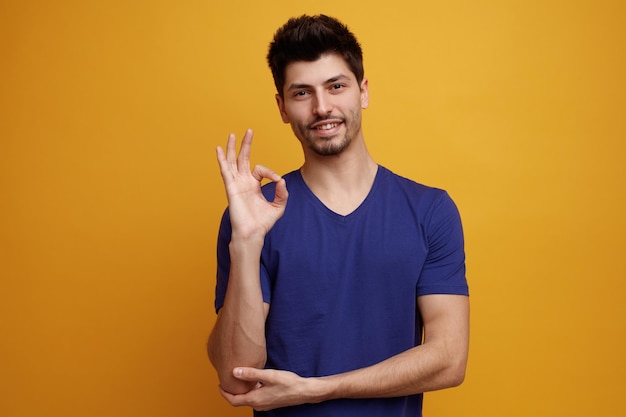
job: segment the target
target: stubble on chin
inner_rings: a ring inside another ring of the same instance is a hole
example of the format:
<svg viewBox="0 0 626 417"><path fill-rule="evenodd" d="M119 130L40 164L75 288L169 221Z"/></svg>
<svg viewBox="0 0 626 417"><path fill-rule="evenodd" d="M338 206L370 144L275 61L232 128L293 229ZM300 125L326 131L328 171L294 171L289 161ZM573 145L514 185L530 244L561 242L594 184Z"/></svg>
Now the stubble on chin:
<svg viewBox="0 0 626 417"><path fill-rule="evenodd" d="M344 119L343 121L346 131L338 135L332 137L322 138L316 136L313 129L306 125L292 126L295 134L303 144L319 156L332 156L341 154L350 144L352 140L351 130L350 127L354 128L360 124L360 119L358 115L354 115L354 118Z"/></svg>
<svg viewBox="0 0 626 417"><path fill-rule="evenodd" d="M351 141L350 137L344 134L341 138L336 137L324 139L319 139L315 140L311 135L305 135L305 145L319 156L332 156L341 154L349 145Z"/></svg>

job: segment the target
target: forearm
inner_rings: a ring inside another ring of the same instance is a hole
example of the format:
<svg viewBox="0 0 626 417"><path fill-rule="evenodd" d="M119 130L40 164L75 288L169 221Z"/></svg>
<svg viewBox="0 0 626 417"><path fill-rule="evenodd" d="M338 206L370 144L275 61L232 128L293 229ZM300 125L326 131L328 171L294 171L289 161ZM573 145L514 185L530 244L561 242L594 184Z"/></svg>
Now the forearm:
<svg viewBox="0 0 626 417"><path fill-rule="evenodd" d="M465 358L462 354L458 357L451 351L441 350L441 345L430 344L414 348L372 366L332 376L312 378L301 377L291 372L269 369L241 368L237 374L239 379L252 382L263 381L263 388L254 390L242 395L233 395L222 391L223 396L234 406L249 406L260 411L309 403L316 403L343 398L383 398L403 396L455 386L462 382L465 368Z"/></svg>
<svg viewBox="0 0 626 417"><path fill-rule="evenodd" d="M436 345L423 345L411 349L372 366L341 374L320 378L320 393L323 401L340 398L378 398L404 396L452 387L461 384L464 378L466 363L466 356L462 354L456 358L440 351Z"/></svg>
<svg viewBox="0 0 626 417"><path fill-rule="evenodd" d="M261 368L265 365L266 357L265 334L265 327L266 307L263 302L259 276L259 262L261 245L247 242L243 244L234 238L229 247L231 258L231 267L228 286L223 304L210 337L208 347L210 359L217 371L223 389L233 393L241 393L246 392L253 388L255 383L248 383L235 379L232 374L233 367L246 366Z"/></svg>

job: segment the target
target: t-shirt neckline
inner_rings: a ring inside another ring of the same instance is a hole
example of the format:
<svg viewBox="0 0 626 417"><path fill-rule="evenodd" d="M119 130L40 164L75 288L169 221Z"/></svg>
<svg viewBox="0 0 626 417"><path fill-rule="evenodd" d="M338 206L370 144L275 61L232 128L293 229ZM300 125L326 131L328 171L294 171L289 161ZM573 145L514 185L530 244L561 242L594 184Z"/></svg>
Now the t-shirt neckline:
<svg viewBox="0 0 626 417"><path fill-rule="evenodd" d="M376 174L374 180L370 189L363 201L351 212L346 215L339 214L328 207L317 197L309 187L304 180L300 168L296 172L298 181L303 188L308 199L316 208L328 216L343 223L355 218L359 217L359 213L363 212L369 204L369 201L373 199L377 188L383 174L384 168L378 164Z"/></svg>

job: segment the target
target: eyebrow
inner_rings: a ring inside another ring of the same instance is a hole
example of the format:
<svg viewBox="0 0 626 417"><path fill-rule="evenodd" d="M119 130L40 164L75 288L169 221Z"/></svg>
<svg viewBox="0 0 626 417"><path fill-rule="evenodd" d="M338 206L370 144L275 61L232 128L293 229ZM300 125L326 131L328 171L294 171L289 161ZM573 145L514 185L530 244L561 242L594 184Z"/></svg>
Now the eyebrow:
<svg viewBox="0 0 626 417"><path fill-rule="evenodd" d="M326 80L323 84L326 85L334 83L341 80L347 79L351 78L346 75L342 74L339 74ZM289 91L297 89L308 88L312 87L312 85L303 83L293 83L288 87L287 91Z"/></svg>

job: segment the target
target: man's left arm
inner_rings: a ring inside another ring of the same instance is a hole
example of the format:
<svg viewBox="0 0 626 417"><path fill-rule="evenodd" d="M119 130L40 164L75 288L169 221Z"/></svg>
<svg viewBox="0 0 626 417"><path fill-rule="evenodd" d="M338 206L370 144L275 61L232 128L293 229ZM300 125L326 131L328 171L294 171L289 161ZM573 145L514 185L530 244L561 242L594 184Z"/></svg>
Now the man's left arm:
<svg viewBox="0 0 626 417"><path fill-rule="evenodd" d="M464 379L469 347L469 298L464 295L433 294L418 297L418 304L424 327L424 340L422 344L371 366L340 374L317 378L303 378L291 372L274 370L263 370L252 368L235 368L234 373L236 378L249 381L263 381L254 390L242 395L233 395L223 392L224 397L234 406L246 405L258 410L265 410L307 403L314 403L341 398L378 398L403 396L447 388L460 385Z"/></svg>

